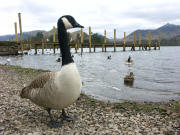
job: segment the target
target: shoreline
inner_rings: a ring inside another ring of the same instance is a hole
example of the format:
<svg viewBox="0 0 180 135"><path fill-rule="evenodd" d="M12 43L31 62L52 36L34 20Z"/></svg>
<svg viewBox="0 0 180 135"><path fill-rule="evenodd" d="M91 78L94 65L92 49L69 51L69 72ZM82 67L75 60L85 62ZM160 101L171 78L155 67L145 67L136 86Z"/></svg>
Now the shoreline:
<svg viewBox="0 0 180 135"><path fill-rule="evenodd" d="M78 120L74 122L64 122L64 126L60 128L56 129L52 129L47 126L49 119L47 112L41 108L35 105L27 99L21 99L18 94L23 87L23 85L31 81L34 77L43 72L47 72L47 70L40 70L29 68L23 68L19 66L11 66L0 65L0 93L1 98L0 123L0 134L17 134L33 134L37 133L42 134L94 134L135 134L176 134L180 133L180 101L154 102L140 102L126 101L122 103L112 103L100 101L87 96L86 94L81 94L80 98L72 105L66 109L69 114L78 118ZM57 113L57 111L53 111L53 116L57 118L57 117L61 113Z"/></svg>

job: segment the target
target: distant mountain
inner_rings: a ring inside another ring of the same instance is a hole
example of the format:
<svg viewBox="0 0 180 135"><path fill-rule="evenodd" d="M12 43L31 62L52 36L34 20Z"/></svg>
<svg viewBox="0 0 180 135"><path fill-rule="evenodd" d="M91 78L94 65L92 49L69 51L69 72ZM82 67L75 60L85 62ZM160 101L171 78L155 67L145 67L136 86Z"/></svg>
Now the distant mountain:
<svg viewBox="0 0 180 135"><path fill-rule="evenodd" d="M38 30L27 32L23 32L23 40L28 38L30 37L37 36L35 35L39 32L42 32L45 38L46 37L51 37L49 36L53 35L53 29L49 30L51 31L39 30ZM0 41L10 41L8 40L13 38L14 41L15 39L15 34L11 35L8 35L0 36ZM72 40L76 40L79 33L80 35L81 33L80 29L79 31L72 32L70 33L71 39ZM88 34L84 32L84 40L90 39L88 37ZM18 39L20 39L20 35L18 32ZM56 30L56 35L57 33L57 28Z"/></svg>
<svg viewBox="0 0 180 135"><path fill-rule="evenodd" d="M23 40L36 35L38 32L46 32L43 30L33 30L35 31L23 32L23 36L22 34L23 37ZM15 34L12 35L8 35L0 36L0 41L9 41L10 38L12 41L12 37L14 41L15 39ZM18 39L20 39L20 35L18 32Z"/></svg>
<svg viewBox="0 0 180 135"><path fill-rule="evenodd" d="M164 43L161 45L179 45L180 43L180 25L176 25L167 23L167 24L156 29L138 30L134 31L136 32L136 42L139 38L139 34L141 33L141 39L144 40L148 40L148 33L151 32L151 39L153 40L157 40L159 32L161 32L161 43ZM35 35L39 32L42 32L44 36L48 38L48 37L52 36L53 32L53 29L49 30L51 31L38 30L27 32L23 32L23 39L26 39L33 36L37 36ZM5 36L0 36L0 41L7 41L13 37L13 39L15 39L15 35L3 35ZM72 41L77 39L79 34L80 34L80 31L74 31L76 32L71 32L70 35L72 37L70 37ZM133 32L127 36L127 41L133 41ZM85 39L87 43L89 38L88 35L88 34L84 32L84 41ZM113 39L109 38L106 39L110 42L113 42ZM20 39L20 35L18 33L18 39ZM57 35L57 29L56 31L56 37ZM119 41L119 39L116 40ZM121 41L123 40L122 38Z"/></svg>
<svg viewBox="0 0 180 135"><path fill-rule="evenodd" d="M169 39L162 39L161 41L161 45L171 46L169 45L174 46L180 46L180 35L176 35L178 36L175 36Z"/></svg>
<svg viewBox="0 0 180 135"><path fill-rule="evenodd" d="M148 33L151 32L151 39L153 40L158 39L158 35L160 31L161 33L161 39L167 39L167 40L179 35L180 35L180 25L176 25L167 23L167 24L158 28L153 30L153 29L142 30L138 30L134 31L136 32L136 40L140 39L139 38L139 34L141 34L141 39L144 40L148 40ZM127 40L130 41L134 40L133 39L133 32L127 36Z"/></svg>

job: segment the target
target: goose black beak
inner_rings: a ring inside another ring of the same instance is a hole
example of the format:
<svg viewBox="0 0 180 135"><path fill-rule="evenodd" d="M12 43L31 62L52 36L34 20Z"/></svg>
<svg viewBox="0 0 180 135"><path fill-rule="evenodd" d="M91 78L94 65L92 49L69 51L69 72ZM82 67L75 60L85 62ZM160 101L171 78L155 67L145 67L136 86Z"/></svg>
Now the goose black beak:
<svg viewBox="0 0 180 135"><path fill-rule="evenodd" d="M74 28L83 28L85 27L79 24L77 22L74 26Z"/></svg>

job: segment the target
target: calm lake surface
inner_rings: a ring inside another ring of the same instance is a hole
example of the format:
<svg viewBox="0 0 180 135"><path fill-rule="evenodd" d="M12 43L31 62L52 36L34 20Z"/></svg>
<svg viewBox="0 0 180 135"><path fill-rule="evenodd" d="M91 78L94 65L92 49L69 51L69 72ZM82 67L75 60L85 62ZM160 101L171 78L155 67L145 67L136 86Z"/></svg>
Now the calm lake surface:
<svg viewBox="0 0 180 135"><path fill-rule="evenodd" d="M83 83L83 90L86 94L91 96L97 99L108 101L116 102L120 102L125 100L138 101L148 101L159 102L157 101L179 100L180 98L180 47L161 47L161 50L141 51L130 51L130 48L125 48L128 50L124 53L121 48L117 48L117 52L113 53L113 48L107 48L107 52L102 53L100 49L96 49L97 53L88 53L88 49L85 49L82 57L74 53L74 50L71 51L74 56L74 60L77 66L81 76ZM59 56L59 53L53 55L53 50L45 50L46 55L41 55L41 50L38 50L39 55L34 55L34 50L30 50L28 55L22 56L0 56L0 64L5 64L8 58L11 59L10 65L18 65L24 67L29 67L37 69L56 70L61 67L61 63L56 62L56 60ZM124 77L130 72L134 72L135 78L133 86L124 85ZM125 62L130 54L135 64L130 66L126 65ZM111 54L111 60L106 59ZM138 48L135 49L138 50Z"/></svg>

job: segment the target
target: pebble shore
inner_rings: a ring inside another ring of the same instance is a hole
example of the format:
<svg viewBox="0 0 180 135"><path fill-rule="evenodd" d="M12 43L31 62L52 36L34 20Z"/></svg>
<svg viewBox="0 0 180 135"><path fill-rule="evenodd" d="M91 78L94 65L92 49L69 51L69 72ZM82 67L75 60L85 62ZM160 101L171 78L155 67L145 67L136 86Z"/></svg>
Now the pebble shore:
<svg viewBox="0 0 180 135"><path fill-rule="evenodd" d="M180 101L173 101L158 103L138 103L134 102L114 103L105 103L91 98L83 94L81 96L77 101L77 102L65 109L68 114L78 119L72 122L63 121L63 126L58 128L52 128L48 127L48 123L50 119L47 112L44 109L37 106L30 101L26 99L20 99L19 94L24 85L31 81L34 77L41 73L46 71L19 67L13 66L8 66L0 65L0 135L20 134L35 135L77 135L113 135L180 135ZM52 110L53 118L60 120L59 118L61 111Z"/></svg>

